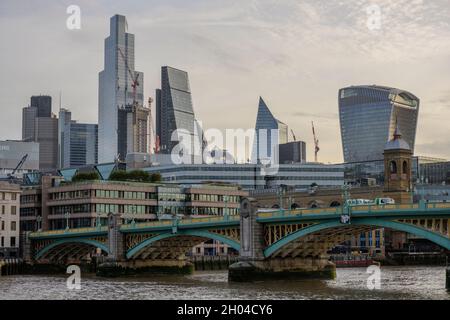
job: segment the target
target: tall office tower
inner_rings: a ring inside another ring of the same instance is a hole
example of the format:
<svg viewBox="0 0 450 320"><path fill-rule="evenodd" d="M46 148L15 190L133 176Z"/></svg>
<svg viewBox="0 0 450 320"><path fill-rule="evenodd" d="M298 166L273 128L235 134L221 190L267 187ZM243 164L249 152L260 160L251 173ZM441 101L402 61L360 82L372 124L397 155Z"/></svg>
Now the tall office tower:
<svg viewBox="0 0 450 320"><path fill-rule="evenodd" d="M203 144L201 128L195 118L192 101L190 86L187 72L163 65L161 72L161 89L156 89L156 134L159 138L160 144L160 153L170 154L174 146L178 144L178 141L172 141L172 133L178 129L184 129L191 137L191 149L194 153L194 141L200 148L200 153Z"/></svg>
<svg viewBox="0 0 450 320"><path fill-rule="evenodd" d="M31 99L31 107L36 107L37 109L37 117L51 117L52 107L52 100L51 96L41 95L39 96L32 96Z"/></svg>
<svg viewBox="0 0 450 320"><path fill-rule="evenodd" d="M393 134L395 130L397 122L405 140L410 146L414 153L414 148L420 101L417 97L406 91L388 87L374 86L353 86L345 88L339 90L339 111L342 143L345 162L355 162L375 160L382 160L384 147L386 143Z"/></svg>
<svg viewBox="0 0 450 320"><path fill-rule="evenodd" d="M284 144L288 142L288 126L274 117L270 110L262 98L260 96L255 131L255 135L252 154L253 162L260 163L262 159L271 158L273 155L273 151L277 149L280 144ZM274 135L272 135L272 130L276 130Z"/></svg>
<svg viewBox="0 0 450 320"><path fill-rule="evenodd" d="M303 141L295 141L282 144L279 145L279 163L282 164L303 163L306 162L306 143Z"/></svg>
<svg viewBox="0 0 450 320"><path fill-rule="evenodd" d="M123 108L119 108L118 119L118 135L119 139L118 146L118 151L121 159L125 160L126 155L130 153L149 153L148 146L148 131L149 109L138 105L128 106Z"/></svg>
<svg viewBox="0 0 450 320"><path fill-rule="evenodd" d="M143 73L135 70L134 35L126 32L128 28L126 18L120 15L115 15L110 20L110 36L105 41L104 70L99 73L99 123L98 127L99 163L113 162L119 154L119 142L118 127L119 121L118 116L119 112L119 108L125 108L136 103L141 106L143 105ZM120 155L123 158L127 155Z"/></svg>
<svg viewBox="0 0 450 320"><path fill-rule="evenodd" d="M39 142L39 168L42 170L52 170L57 168L58 160L58 120L51 112L51 96L32 96L30 106L23 108L22 129L22 140L29 142Z"/></svg>
<svg viewBox="0 0 450 320"><path fill-rule="evenodd" d="M70 110L65 109L61 109L59 113L58 138L59 155L58 162L59 168L67 168L84 166L90 164L96 164L98 161L98 128L97 124L78 123L72 119Z"/></svg>

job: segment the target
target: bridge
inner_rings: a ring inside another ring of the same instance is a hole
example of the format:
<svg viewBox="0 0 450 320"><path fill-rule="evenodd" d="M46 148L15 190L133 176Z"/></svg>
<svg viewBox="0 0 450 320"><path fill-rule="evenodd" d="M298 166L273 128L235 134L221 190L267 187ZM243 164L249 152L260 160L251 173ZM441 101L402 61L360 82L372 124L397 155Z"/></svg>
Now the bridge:
<svg viewBox="0 0 450 320"><path fill-rule="evenodd" d="M381 228L388 228L409 233L427 239L450 251L450 203L432 203L350 206L330 208L287 210L282 209L271 212L258 212L258 203L252 199L243 199L241 203L240 215L187 219L178 219L141 223L133 223L123 224L119 214L108 214L108 225L91 228L72 229L36 232L28 234L25 251L28 260L33 263L50 263L61 264L76 263L86 257L102 254L109 261L105 266L135 270L156 267L185 268L188 264L186 255L194 246L211 239L217 240L239 251L239 262L230 266L229 275L231 280L242 281L263 277L307 277L333 278L335 274L335 266L330 262L327 252L337 245L360 233Z"/></svg>

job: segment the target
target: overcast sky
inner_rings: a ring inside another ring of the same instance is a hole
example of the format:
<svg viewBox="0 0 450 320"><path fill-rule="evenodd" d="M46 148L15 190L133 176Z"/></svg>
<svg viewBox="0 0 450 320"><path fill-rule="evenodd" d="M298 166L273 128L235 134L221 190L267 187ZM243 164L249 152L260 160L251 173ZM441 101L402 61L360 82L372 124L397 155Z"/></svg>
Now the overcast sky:
<svg viewBox="0 0 450 320"><path fill-rule="evenodd" d="M308 161L313 159L311 120L315 122L320 142L319 160L326 162L342 162L337 99L338 89L349 85L374 84L396 87L410 91L422 99L416 143L416 154L450 158L450 0L341 0L267 0L197 0L126 1L60 0L0 0L0 109L0 139L21 139L21 109L29 103L30 95L49 94L54 97L53 111L57 112L59 104L59 91L62 90L62 106L71 109L74 118L84 122L97 122L98 96L98 72L103 69L103 43L109 32L109 18L116 13L127 16L129 31L136 36L136 70L144 72L144 94L151 97L160 83L160 66L168 65L188 71L196 116L206 128L254 128L259 97L262 96L275 116L294 130L297 138L308 142ZM66 28L67 7L73 4L81 7L81 30L70 30ZM367 25L370 17L366 11L371 4L378 4L381 10L381 29L370 30Z"/></svg>

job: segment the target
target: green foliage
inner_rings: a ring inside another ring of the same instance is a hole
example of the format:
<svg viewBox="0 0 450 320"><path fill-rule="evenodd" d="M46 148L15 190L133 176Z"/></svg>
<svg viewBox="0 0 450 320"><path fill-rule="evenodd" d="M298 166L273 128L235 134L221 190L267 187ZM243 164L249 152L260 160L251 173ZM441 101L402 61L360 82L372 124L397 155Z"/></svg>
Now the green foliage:
<svg viewBox="0 0 450 320"><path fill-rule="evenodd" d="M111 173L109 180L114 181L121 181L144 182L157 182L161 181L161 175L158 173L154 173L150 175L148 172L141 170L126 171L122 170L116 170Z"/></svg>
<svg viewBox="0 0 450 320"><path fill-rule="evenodd" d="M77 174L73 176L72 181L73 182L89 181L96 180L100 180L100 177L98 173L93 171L94 172L87 172L77 173Z"/></svg>

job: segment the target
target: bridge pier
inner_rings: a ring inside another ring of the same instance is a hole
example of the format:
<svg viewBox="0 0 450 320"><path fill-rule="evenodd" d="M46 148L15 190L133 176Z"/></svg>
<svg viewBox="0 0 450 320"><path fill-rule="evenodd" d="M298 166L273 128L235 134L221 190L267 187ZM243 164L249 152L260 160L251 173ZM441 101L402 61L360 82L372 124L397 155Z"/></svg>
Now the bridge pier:
<svg viewBox="0 0 450 320"><path fill-rule="evenodd" d="M232 264L229 268L229 281L240 282L276 279L306 279L310 278L319 279L334 279L336 274L336 266L325 256L301 258L278 258L264 257L264 232L263 225L257 222L257 200L247 198L242 201L240 212L241 244L239 262Z"/></svg>

